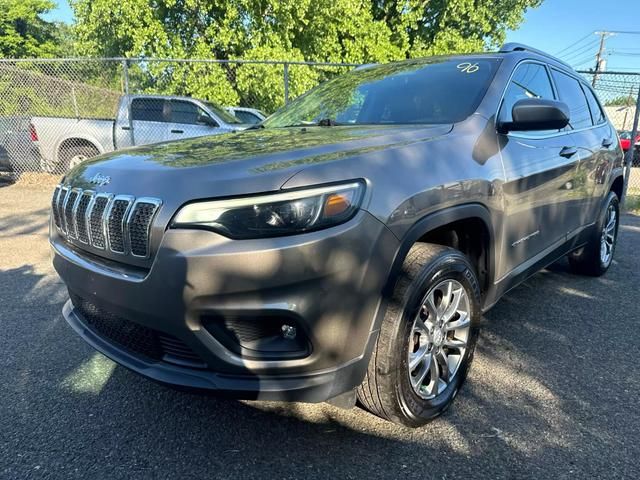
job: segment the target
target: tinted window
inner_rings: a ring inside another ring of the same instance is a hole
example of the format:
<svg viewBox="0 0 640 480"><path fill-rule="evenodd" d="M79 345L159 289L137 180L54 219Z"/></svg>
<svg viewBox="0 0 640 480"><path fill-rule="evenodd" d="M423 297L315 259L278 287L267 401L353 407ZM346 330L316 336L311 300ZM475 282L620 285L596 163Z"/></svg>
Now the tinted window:
<svg viewBox="0 0 640 480"><path fill-rule="evenodd" d="M594 94L590 88L584 85L583 84L583 89L585 93L589 106L593 123L594 125L598 125L605 122L606 118Z"/></svg>
<svg viewBox="0 0 640 480"><path fill-rule="evenodd" d="M207 113L195 104L187 101L172 100L171 105L171 123L190 124L195 125L200 124L198 121L200 116L210 117Z"/></svg>
<svg viewBox="0 0 640 480"><path fill-rule="evenodd" d="M348 124L432 124L451 123L461 121L473 113L484 96L500 60L496 58L472 57L468 58L415 60L367 67L353 70L323 84L295 100L272 116L263 124L267 127L283 127L296 125L313 124L325 119L329 119Z"/></svg>
<svg viewBox="0 0 640 480"><path fill-rule="evenodd" d="M233 112L234 114L242 123L255 124L260 123L261 119L252 113L247 111L237 111L237 110Z"/></svg>
<svg viewBox="0 0 640 480"><path fill-rule="evenodd" d="M592 126L591 114L584 94L579 81L563 73L556 70L552 70L552 74L558 90L560 100L568 105L570 112L570 122L569 124L572 129L579 129Z"/></svg>
<svg viewBox="0 0 640 480"><path fill-rule="evenodd" d="M512 77L511 81L506 90L501 109L500 118L504 121L512 121L512 110L513 106L518 100L531 98L554 99L553 89L546 69L543 65L532 63L526 63L518 66ZM534 132L546 134L550 132Z"/></svg>
<svg viewBox="0 0 640 480"><path fill-rule="evenodd" d="M132 101L131 107L133 120L150 121L161 122L165 121L163 112L164 110L165 100L152 98L137 98Z"/></svg>

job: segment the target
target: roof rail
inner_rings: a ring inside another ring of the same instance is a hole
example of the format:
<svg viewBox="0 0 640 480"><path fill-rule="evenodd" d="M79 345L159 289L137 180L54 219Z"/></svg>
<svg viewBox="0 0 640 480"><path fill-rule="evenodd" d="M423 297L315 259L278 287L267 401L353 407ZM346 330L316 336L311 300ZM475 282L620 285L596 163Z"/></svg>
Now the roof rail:
<svg viewBox="0 0 640 480"><path fill-rule="evenodd" d="M499 53L506 53L518 51L525 51L535 53L553 60L573 70L570 64L555 57L554 56L543 51L520 43L510 42L506 43L500 48Z"/></svg>

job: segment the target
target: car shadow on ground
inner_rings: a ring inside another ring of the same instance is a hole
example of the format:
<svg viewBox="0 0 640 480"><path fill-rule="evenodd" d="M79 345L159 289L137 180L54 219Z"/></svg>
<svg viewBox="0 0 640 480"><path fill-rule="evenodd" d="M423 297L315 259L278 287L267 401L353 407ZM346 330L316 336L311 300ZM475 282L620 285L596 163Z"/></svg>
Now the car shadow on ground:
<svg viewBox="0 0 640 480"><path fill-rule="evenodd" d="M324 404L238 401L176 391L155 384L117 366L84 344L65 323L60 313L67 292L58 278L44 267L25 265L0 271L0 298L3 333L0 337L0 417L0 477L106 478L299 478L414 477L418 475L429 478L488 477L496 478L639 477L634 455L640 427L636 410L640 379L632 359L639 355L636 328L640 308L627 292L639 284L639 273L640 217L625 216L615 263L606 276L597 279L573 276L563 260L535 276L507 295L485 318L471 376L452 407L443 417L415 431L385 422L359 409L343 410Z"/></svg>

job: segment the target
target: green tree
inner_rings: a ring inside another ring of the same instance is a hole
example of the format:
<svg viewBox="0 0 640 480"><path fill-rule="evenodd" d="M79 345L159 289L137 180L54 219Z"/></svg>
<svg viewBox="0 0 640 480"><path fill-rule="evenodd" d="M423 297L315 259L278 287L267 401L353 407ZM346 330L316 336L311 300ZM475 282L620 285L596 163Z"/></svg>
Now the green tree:
<svg viewBox="0 0 640 480"><path fill-rule="evenodd" d="M175 58L298 60L359 63L379 62L437 54L481 50L494 47L503 41L507 30L518 26L526 9L538 6L542 0L376 0L71 0L76 19L75 32L81 54L96 56L160 57ZM220 65L208 67L147 62L136 67L133 86L169 93L183 93L231 104L237 102L271 111L283 103L282 67L262 65ZM289 71L289 93L293 98L332 74L317 68L294 66Z"/></svg>
<svg viewBox="0 0 640 480"><path fill-rule="evenodd" d="M65 35L64 26L57 23L45 21L41 16L55 8L55 3L50 0L0 0L0 56L7 58L36 57L51 57L61 54L60 44Z"/></svg>

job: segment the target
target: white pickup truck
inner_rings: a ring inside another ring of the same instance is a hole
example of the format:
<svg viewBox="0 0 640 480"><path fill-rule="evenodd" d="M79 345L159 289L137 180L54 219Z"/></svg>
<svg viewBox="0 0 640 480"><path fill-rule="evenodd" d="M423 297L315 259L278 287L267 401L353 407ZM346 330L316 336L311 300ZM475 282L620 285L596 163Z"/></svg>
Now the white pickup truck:
<svg viewBox="0 0 640 480"><path fill-rule="evenodd" d="M120 98L115 120L102 119L48 117L32 117L31 122L31 139L37 145L41 158L40 162L42 170L51 173L63 173L88 158L104 153L128 147L201 136L225 133L244 129L249 127L221 107L209 102L187 97L148 95L127 95Z"/></svg>

